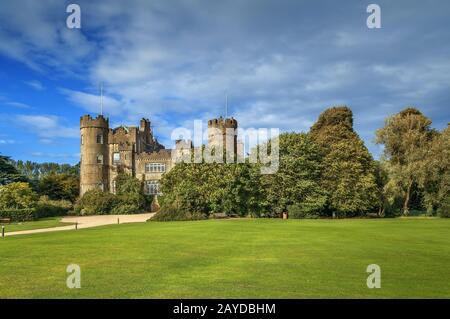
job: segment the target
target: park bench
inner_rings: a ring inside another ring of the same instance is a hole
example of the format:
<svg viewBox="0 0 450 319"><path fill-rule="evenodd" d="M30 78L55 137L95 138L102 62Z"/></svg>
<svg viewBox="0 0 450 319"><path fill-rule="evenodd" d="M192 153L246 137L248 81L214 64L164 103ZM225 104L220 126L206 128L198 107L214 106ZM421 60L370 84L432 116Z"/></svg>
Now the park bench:
<svg viewBox="0 0 450 319"><path fill-rule="evenodd" d="M11 220L10 218L1 218L0 216L0 224L8 224L12 221Z"/></svg>

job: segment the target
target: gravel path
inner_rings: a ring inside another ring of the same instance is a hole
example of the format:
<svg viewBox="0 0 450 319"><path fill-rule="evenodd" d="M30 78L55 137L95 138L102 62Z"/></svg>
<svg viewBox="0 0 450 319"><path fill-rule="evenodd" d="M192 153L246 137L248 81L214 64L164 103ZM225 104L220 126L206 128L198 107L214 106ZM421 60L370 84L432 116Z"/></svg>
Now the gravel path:
<svg viewBox="0 0 450 319"><path fill-rule="evenodd" d="M145 222L156 213L147 213L143 214L123 215L110 215L88 216L73 216L63 217L60 222L74 223L78 223L77 228L80 229L114 224L121 223L132 223ZM5 233L5 236L9 236L49 232L69 230L74 230L76 225L70 225L68 226L61 226L57 227L28 230L12 232Z"/></svg>

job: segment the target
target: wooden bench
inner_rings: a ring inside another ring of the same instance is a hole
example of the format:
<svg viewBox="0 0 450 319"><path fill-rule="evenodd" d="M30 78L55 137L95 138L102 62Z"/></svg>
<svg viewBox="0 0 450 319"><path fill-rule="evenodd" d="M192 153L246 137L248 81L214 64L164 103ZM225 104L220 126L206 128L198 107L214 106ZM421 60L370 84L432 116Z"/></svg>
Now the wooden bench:
<svg viewBox="0 0 450 319"><path fill-rule="evenodd" d="M0 218L0 224L8 224L12 221L11 220L10 218Z"/></svg>

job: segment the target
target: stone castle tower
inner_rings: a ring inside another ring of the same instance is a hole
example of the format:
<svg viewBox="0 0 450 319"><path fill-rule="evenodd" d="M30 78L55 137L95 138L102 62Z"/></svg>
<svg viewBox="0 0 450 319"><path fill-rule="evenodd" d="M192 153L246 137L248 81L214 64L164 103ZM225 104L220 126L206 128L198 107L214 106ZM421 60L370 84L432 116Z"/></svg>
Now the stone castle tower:
<svg viewBox="0 0 450 319"><path fill-rule="evenodd" d="M99 188L105 190L109 189L105 183L108 179L108 169L106 165L106 160L108 157L108 143L109 121L101 115L100 115L93 119L90 115L84 115L80 120L81 148L80 181L80 194L83 194L87 191L95 188Z"/></svg>
<svg viewBox="0 0 450 319"><path fill-rule="evenodd" d="M208 121L208 145L222 145L228 149L229 146L234 150L234 154L238 153L237 152L237 144L238 146L237 137L237 132L238 124L237 120L232 117L231 118L227 118L219 117L221 118L212 119Z"/></svg>

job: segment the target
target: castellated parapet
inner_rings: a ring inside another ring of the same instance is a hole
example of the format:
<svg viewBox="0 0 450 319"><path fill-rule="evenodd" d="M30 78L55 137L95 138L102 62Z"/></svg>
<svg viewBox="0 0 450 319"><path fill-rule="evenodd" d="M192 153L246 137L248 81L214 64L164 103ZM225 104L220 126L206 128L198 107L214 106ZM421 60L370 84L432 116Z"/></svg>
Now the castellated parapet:
<svg viewBox="0 0 450 319"><path fill-rule="evenodd" d="M208 144L210 145L221 146L225 147L228 153L230 153L230 148L236 155L237 149L237 133L238 123L236 119L232 118L223 118L221 117L216 119L212 119L208 121Z"/></svg>

